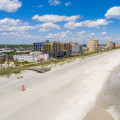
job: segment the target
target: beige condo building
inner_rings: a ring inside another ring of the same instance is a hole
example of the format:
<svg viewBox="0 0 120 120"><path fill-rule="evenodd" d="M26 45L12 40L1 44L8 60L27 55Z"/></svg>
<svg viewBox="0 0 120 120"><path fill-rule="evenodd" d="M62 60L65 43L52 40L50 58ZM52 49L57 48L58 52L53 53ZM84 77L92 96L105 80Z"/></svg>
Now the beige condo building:
<svg viewBox="0 0 120 120"><path fill-rule="evenodd" d="M88 43L89 52L94 52L98 51L98 40L96 40L90 39Z"/></svg>
<svg viewBox="0 0 120 120"><path fill-rule="evenodd" d="M114 49L115 47L115 43L111 41L107 41L107 47L110 49Z"/></svg>

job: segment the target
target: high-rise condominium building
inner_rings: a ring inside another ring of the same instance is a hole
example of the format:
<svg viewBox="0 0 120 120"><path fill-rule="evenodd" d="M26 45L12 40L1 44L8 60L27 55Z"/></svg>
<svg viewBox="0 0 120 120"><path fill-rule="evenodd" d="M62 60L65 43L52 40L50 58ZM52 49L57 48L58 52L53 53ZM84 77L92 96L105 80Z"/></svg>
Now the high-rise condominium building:
<svg viewBox="0 0 120 120"><path fill-rule="evenodd" d="M98 40L96 40L90 39L88 43L89 52L94 52L98 51Z"/></svg>
<svg viewBox="0 0 120 120"><path fill-rule="evenodd" d="M33 46L34 51L37 51L38 53L38 51L49 54L50 57L55 57L53 58L60 57L64 56L64 51L65 53L64 48L64 44L59 42L53 41L55 42L51 42L47 41L46 42L38 43L34 43Z"/></svg>
<svg viewBox="0 0 120 120"><path fill-rule="evenodd" d="M72 49L72 53L77 53L82 52L82 45L81 45L77 43L72 43L71 47Z"/></svg>
<svg viewBox="0 0 120 120"><path fill-rule="evenodd" d="M115 43L111 41L107 41L107 46L110 50L111 49L115 48Z"/></svg>
<svg viewBox="0 0 120 120"><path fill-rule="evenodd" d="M78 43L73 43L71 42L67 43L63 43L55 41L53 42L49 42L48 40L45 42L37 43L33 43L33 47L34 51L37 51L38 53L38 51L49 54L50 57L58 58L59 57L64 57L66 54L69 55L72 53L82 52L82 47L81 49L82 45L81 47Z"/></svg>

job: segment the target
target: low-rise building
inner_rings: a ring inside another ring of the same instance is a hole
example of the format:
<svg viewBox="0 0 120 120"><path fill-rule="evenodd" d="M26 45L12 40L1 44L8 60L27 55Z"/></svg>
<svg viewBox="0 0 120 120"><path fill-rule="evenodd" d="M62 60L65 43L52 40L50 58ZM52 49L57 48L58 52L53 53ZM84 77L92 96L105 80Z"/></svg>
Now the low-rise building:
<svg viewBox="0 0 120 120"><path fill-rule="evenodd" d="M6 60L5 63L5 65L8 65L8 63L10 67L13 66L15 66L15 62L14 61L10 61Z"/></svg>
<svg viewBox="0 0 120 120"><path fill-rule="evenodd" d="M100 45L99 48L100 51L104 51L108 50L108 47L105 45Z"/></svg>
<svg viewBox="0 0 120 120"><path fill-rule="evenodd" d="M39 60L38 56L28 55L15 55L13 56L14 60L17 60L19 62L25 62L23 61L32 62L38 62Z"/></svg>
<svg viewBox="0 0 120 120"><path fill-rule="evenodd" d="M33 52L30 52L30 55L34 55L39 56L40 61L42 59L45 61L49 60L49 54L47 54L40 52L35 52L37 51Z"/></svg>
<svg viewBox="0 0 120 120"><path fill-rule="evenodd" d="M6 60L8 55L6 54L1 54L0 57L0 59L6 58Z"/></svg>
<svg viewBox="0 0 120 120"><path fill-rule="evenodd" d="M32 62L39 62L40 60L44 60L45 61L49 60L49 55L47 54L42 54L44 53L38 54L34 53L36 54L32 53L30 54L26 55L28 54L16 55L13 56L14 60L16 60L20 62L25 62L23 61Z"/></svg>

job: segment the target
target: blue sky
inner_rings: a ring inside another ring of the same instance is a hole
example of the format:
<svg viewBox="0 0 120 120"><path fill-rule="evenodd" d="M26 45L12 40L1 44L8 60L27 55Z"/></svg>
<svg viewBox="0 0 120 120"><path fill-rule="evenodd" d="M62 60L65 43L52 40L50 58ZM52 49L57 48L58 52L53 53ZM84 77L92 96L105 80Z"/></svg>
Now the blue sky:
<svg viewBox="0 0 120 120"><path fill-rule="evenodd" d="M118 0L100 0L98 1L94 0L88 1L90 0L4 0L0 0L0 44L31 44L34 42L39 42L47 40L51 40L52 41L54 40L64 42L72 42L70 41L76 42L83 43L84 39L87 42L90 38L99 40L99 43L106 43L107 40L111 40L120 43L120 1Z"/></svg>

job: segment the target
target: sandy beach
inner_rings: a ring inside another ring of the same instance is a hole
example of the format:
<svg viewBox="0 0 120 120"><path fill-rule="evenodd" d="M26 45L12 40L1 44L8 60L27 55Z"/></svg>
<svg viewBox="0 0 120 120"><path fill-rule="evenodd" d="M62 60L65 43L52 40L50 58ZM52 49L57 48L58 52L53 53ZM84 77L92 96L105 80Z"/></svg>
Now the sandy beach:
<svg viewBox="0 0 120 120"><path fill-rule="evenodd" d="M102 110L95 106L97 97L104 85L107 81L112 72L116 69L116 67L120 65L120 50L115 50L104 54L92 57L86 59L81 61L79 59L72 63L66 64L61 67L54 68L53 70L47 73L43 74L38 73L33 71L24 71L18 75L13 75L8 78L6 77L0 77L0 120L83 120L81 119L88 120L113 120L112 116L107 112ZM27 90L24 92L20 90L23 83ZM16 79L21 76L23 76L23 79ZM99 119L102 114L104 118Z"/></svg>
<svg viewBox="0 0 120 120"><path fill-rule="evenodd" d="M114 119L110 114L109 112L108 114L108 112L104 110L99 108L100 107L94 107L85 117L83 120L114 120Z"/></svg>

